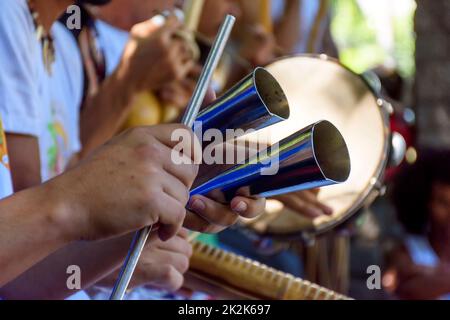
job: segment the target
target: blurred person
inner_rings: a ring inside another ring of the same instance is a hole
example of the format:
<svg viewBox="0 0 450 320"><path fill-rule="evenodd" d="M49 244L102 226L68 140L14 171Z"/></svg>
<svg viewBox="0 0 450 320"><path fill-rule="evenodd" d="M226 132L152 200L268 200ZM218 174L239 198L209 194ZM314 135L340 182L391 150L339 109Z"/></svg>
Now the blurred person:
<svg viewBox="0 0 450 320"><path fill-rule="evenodd" d="M179 35L185 33L181 22L173 16L165 20L160 16L148 21L155 14L159 14L163 11L175 9L175 1L131 1L115 0L102 7L82 6L82 28L78 30L71 30L77 41L84 61L85 83L82 116L82 141L89 141L90 132L99 125L94 122L100 115L108 111L108 99L112 101L122 100L121 114L111 115L104 123L106 133L122 129L125 122L125 127L161 123L164 119L165 107L169 105L181 111L185 108L195 87L197 78L201 67L193 61L192 43L184 39ZM140 68L134 71L133 78L128 79L130 83L123 81L124 90L117 91L108 84L127 59L122 59L130 42L136 37L147 43L147 55L143 53L130 59ZM176 77L159 79L158 85L138 86L137 81L142 82L142 73L146 72L146 76L156 78L163 74L170 74L171 70L184 71ZM168 60L169 64L155 64L153 59L146 59L152 50L156 52L158 47L162 48L159 53L159 59ZM169 37L157 31L169 25L177 26ZM71 15L67 14L59 20L65 24ZM148 27L147 33L142 29L143 21ZM187 63L186 68L179 64L180 59ZM182 45L182 50L178 50L177 43ZM98 94L99 90L107 92ZM136 119L141 115L143 119Z"/></svg>
<svg viewBox="0 0 450 320"><path fill-rule="evenodd" d="M53 22L72 1L42 1L36 0L32 3L20 0L10 2L2 2L1 14L6 16L1 20L5 25L1 30L2 44L7 50L1 50L9 64L3 64L1 97L8 103L1 103L2 113L6 114L7 124L12 127L21 123L23 132L18 130L18 134L10 135L8 141L12 141L14 157L11 158L13 173L26 174L36 177L16 185L16 191L40 184L40 171L35 162L39 163L39 156L35 157L31 156L40 152L37 140L32 135L40 133L39 126L46 123L36 118L36 110L45 110L46 101L52 94L52 81L47 81L53 74L60 75L57 68L53 69L55 61L58 61L58 52L47 51L53 40L52 36L59 33L52 33ZM125 253L117 248L128 247L131 239L129 235L122 238L117 238L101 244L75 243L62 249L44 261L35 266L13 282L2 288L2 295L7 298L15 296L59 298L72 293L64 286L66 274L64 265L70 260L75 260L84 271L85 281L83 288L99 280L106 274L117 268ZM191 208L199 207L203 217L207 217L208 221L194 214L185 220L185 225L195 230L217 232L236 219L236 212L247 212L260 211L264 201L255 201L239 198L235 199L231 206L235 211L227 216L218 215L217 207L223 212L224 207L208 199L196 198L191 201ZM130 55L140 52L136 45L139 41L135 39L131 44ZM26 40L16 41L15 32L20 33ZM41 43L34 37L37 29L42 36ZM11 58L23 57L27 58L11 63ZM22 80L19 84L13 81L20 76ZM75 121L73 118L69 125L73 126ZM23 149L27 150L27 156L23 155ZM34 12L34 21L30 12ZM36 21L39 16L43 21ZM18 110L25 110L19 115ZM91 263L95 256L96 263ZM38 159L37 161L28 161L31 159ZM8 77L13 73L15 77ZM218 220L218 224L211 223ZM31 132L24 130L37 130ZM30 170L28 166L35 168ZM152 183L158 183L157 179Z"/></svg>
<svg viewBox="0 0 450 320"><path fill-rule="evenodd" d="M336 48L328 48L327 41L331 38L330 31L330 2L327 0L312 0L308 1L296 0L261 0L251 1L241 0L239 1L243 14L243 19L247 24L252 25L263 24L267 32L273 33L278 49L282 55L287 55L309 53L325 53L337 58Z"/></svg>
<svg viewBox="0 0 450 320"><path fill-rule="evenodd" d="M392 198L398 217L406 232L402 245L395 249L389 256L388 263L390 267L384 276L383 283L389 292L402 299L450 299L450 151L446 150L422 152L417 163L405 168L396 178Z"/></svg>
<svg viewBox="0 0 450 320"><path fill-rule="evenodd" d="M333 57L338 57L337 49L331 37L330 28L331 21L330 12L331 2L328 0L312 0L308 1L296 0L272 0L272 17L274 21L276 38L279 45L289 54L316 53L324 53Z"/></svg>

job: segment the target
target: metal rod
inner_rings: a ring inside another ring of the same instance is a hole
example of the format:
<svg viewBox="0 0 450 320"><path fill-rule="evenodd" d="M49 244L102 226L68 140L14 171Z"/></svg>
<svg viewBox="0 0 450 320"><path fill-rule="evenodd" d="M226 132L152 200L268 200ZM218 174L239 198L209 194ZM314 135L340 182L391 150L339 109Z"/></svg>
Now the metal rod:
<svg viewBox="0 0 450 320"><path fill-rule="evenodd" d="M198 82L183 118L182 123L190 127L192 127L199 112L214 73L221 59L236 19L231 15L227 15L214 42Z"/></svg>
<svg viewBox="0 0 450 320"><path fill-rule="evenodd" d="M234 25L235 19L232 15L228 15L222 25L210 52L192 97L189 103L185 114L183 118L182 123L189 127L193 126L206 94L214 73L220 61ZM152 228L151 226L137 232L132 243L127 257L118 279L111 295L110 300L122 300L125 294L147 240L151 232Z"/></svg>
<svg viewBox="0 0 450 320"><path fill-rule="evenodd" d="M152 226L143 229L137 232L134 237L132 241L131 248L129 251L124 264L122 268L117 281L111 295L110 300L123 300L125 294L133 274L138 262L143 249L148 238L152 230Z"/></svg>

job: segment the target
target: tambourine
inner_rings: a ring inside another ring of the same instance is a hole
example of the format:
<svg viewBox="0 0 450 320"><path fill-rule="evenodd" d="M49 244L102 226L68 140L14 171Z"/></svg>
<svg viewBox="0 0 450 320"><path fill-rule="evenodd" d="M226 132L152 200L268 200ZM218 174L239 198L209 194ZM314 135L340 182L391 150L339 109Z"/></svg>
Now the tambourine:
<svg viewBox="0 0 450 320"><path fill-rule="evenodd" d="M351 162L352 170L347 181L341 184L322 188L318 196L319 200L334 210L333 216L321 217L313 220L305 218L283 206L280 202L273 200L268 201L267 212L256 220L242 221L243 230L253 235L287 240L325 233L350 219L361 207L372 202L383 190L383 174L388 162L391 140L389 121L389 105L369 83L364 77L353 72L336 61L324 55L303 55L281 59L265 68L279 81L289 102L291 115L288 120L258 132L258 138L266 134L268 141L278 141L290 135L306 125L321 120L330 121L338 128L347 144Z"/></svg>

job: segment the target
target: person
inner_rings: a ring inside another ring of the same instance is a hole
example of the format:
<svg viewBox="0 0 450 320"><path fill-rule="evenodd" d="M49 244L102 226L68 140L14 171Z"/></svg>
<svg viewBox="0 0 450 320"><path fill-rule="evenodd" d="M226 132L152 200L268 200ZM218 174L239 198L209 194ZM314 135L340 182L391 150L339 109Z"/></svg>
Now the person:
<svg viewBox="0 0 450 320"><path fill-rule="evenodd" d="M159 1L151 2L136 1L131 3L123 0L117 0L110 3L106 6L99 7L93 11L99 19L93 20L93 15L89 15L93 21L86 24L94 28L92 34L96 35L98 47L97 51L102 52L104 56L106 74L111 74L120 62L125 47L129 36L128 31L132 28L135 23L145 21L152 12L159 12L165 9L174 9L175 2L164 2L162 5ZM226 14L230 13L239 17L241 16L240 9L236 1L227 1L219 2L206 0L199 26L199 32L209 38L213 38ZM290 208L302 215L312 218L332 214L332 209L317 201L317 191L305 191L276 198ZM235 249L243 246L248 240L239 233L231 230L223 233L219 236L223 243L227 244ZM301 269L296 263L294 267L287 267L283 262L277 264L277 257L271 256L263 261L287 271L290 271L296 274ZM292 260L298 260L295 256ZM247 256L251 253L246 251ZM258 259L263 259L260 255Z"/></svg>
<svg viewBox="0 0 450 320"><path fill-rule="evenodd" d="M418 161L413 165L406 167L395 179L392 198L399 220L406 232L404 239L401 244L392 250L388 257L388 270L385 274L383 280L386 290L395 296L404 299L450 299L450 150L429 150L420 153Z"/></svg>
<svg viewBox="0 0 450 320"><path fill-rule="evenodd" d="M35 20L38 12L43 21L34 21L30 12L30 3L23 0L17 0L12 2L2 2L1 23L6 25L1 31L2 44L5 49L1 51L9 62L2 65L2 76L0 80L3 100L0 107L6 116L8 128L21 123L23 131L7 136L8 143L12 146L11 166L13 170L13 175L28 172L34 179L15 184L16 190L25 189L40 184L40 171L31 155L40 153L39 142L34 136L40 133L41 118L36 119L37 110L46 106L46 101L52 93L49 77L59 75L58 68L53 69L52 56L45 50L51 42L51 33L45 33L40 42L35 40L35 29L42 35L42 30L52 30L54 20L73 2L60 0L45 1L35 0L33 6ZM62 298L73 293L65 285L67 261L75 261L83 270L83 288L88 287L116 269L122 261L131 240L131 234L123 235L119 238L109 238L101 243L73 241L56 251L50 256L34 265L18 278L2 287L1 293L3 297L29 297ZM234 199L230 207L223 206L209 199L192 199L189 207L201 212L201 216L194 214L184 220L186 228L208 232L216 232L225 228L236 219L238 212L244 215L262 210L264 202L239 197ZM138 45L140 38L130 41L130 48L125 58L134 57L144 50ZM166 190L176 189L179 184L168 176L164 174L153 181L158 184L158 179L174 182ZM168 234L164 225L158 232L165 238ZM11 64L11 60L22 56L26 57ZM107 135L103 135L97 142L105 140ZM24 157L22 147L29 153ZM24 118L17 120L17 112ZM21 36L17 40L15 35L18 31ZM119 73L123 77L125 72L122 68ZM17 77L24 81L16 82ZM176 215L180 210L174 208ZM28 132L27 128L36 132ZM129 60L125 66L130 66ZM53 36L60 34L56 31ZM144 48L149 48L145 43ZM184 190L184 196L188 193ZM170 233L171 237L176 233Z"/></svg>
<svg viewBox="0 0 450 320"><path fill-rule="evenodd" d="M125 31L113 27L107 23L96 19L83 5L82 9L83 19L83 24L81 30L75 30L74 35L77 40L81 52L86 46L82 40L83 34L88 34L90 38L89 43L95 43L99 46L90 52L100 52L103 57L97 60L95 55L83 55L84 62L85 66L90 65L99 65L103 63L103 67L104 73L100 78L94 79L85 76L85 81L89 82L85 87L85 108L89 106L95 108L99 108L99 103L90 103L89 100L105 92L102 84L106 77L110 77L120 65L124 49L129 41L130 35ZM130 21L127 17L132 16L132 12L138 12L142 15L143 12L152 12L160 10L149 10L145 3L139 2L140 6L148 9L147 11L143 10L137 10L127 2L121 1L115 1L105 6L92 11L98 11L109 21L123 27L127 25L123 21ZM108 278L97 283L96 287L90 289L88 292L96 298L105 298L105 293L104 286L110 287L111 283L111 275ZM213 219L225 219L227 216L234 218L225 224L232 223L236 218L236 214L222 206L222 213L220 218L218 213ZM186 258L178 254L173 254L173 249L166 252L167 254L171 254L173 258L184 260ZM178 242L183 249L187 247L186 238L180 237ZM114 21L116 11L129 13L119 15L122 20ZM155 256L150 253L146 259L146 253L144 252L143 260L155 260ZM145 281L145 277L139 277L141 280L141 285L152 284ZM173 273L175 280L182 278L180 274ZM64 23L67 19L67 15L59 20ZM138 265L137 274L141 273L140 267ZM187 270L182 269L176 270L182 273ZM88 74L88 68L85 67L85 74ZM148 270L144 270L142 273L149 274ZM131 36L136 27L132 27ZM89 86L98 90L89 90ZM174 266L181 264L175 261ZM117 272L115 272L113 277L117 277ZM107 94L116 94L114 91ZM147 264L142 264L143 267L147 267ZM145 66L140 69L145 71ZM95 292L100 288L100 293ZM175 281L180 285L180 281ZM167 8L167 2L164 7ZM205 216L208 217L208 211ZM135 22L139 21L131 20Z"/></svg>
<svg viewBox="0 0 450 320"><path fill-rule="evenodd" d="M3 297L5 298L4 285L47 256L72 242L81 241L90 242L108 239L129 233L145 226L159 223L158 235L161 240L168 240L179 232L184 220L188 189L195 179L197 168L195 164L180 166L170 165L170 156L171 134L174 130L185 127L181 125L163 125L152 128L141 128L129 131L112 140L80 165L40 186L17 193L1 201L0 206L0 250L1 262L0 285ZM171 177L173 185L168 187L164 175ZM61 270L53 268L49 272L56 277ZM97 243L95 245L108 251L108 246ZM153 156L156 149L162 156L158 159ZM124 242L122 249L122 258L127 249ZM109 255L112 249L119 250L120 246L110 249ZM32 283L27 289L33 291ZM109 261L114 261L112 256Z"/></svg>

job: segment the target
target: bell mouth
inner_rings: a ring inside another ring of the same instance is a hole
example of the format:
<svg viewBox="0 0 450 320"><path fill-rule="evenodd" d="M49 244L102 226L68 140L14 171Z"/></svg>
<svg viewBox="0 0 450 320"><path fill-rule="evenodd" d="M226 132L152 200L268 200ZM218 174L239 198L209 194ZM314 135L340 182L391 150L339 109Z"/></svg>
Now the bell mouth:
<svg viewBox="0 0 450 320"><path fill-rule="evenodd" d="M343 183L349 178L351 171L351 164L350 157L347 145L341 133L333 124L328 121L322 121L315 124L313 128L313 134L312 138L314 155L319 166L325 178L339 183Z"/></svg>
<svg viewBox="0 0 450 320"><path fill-rule="evenodd" d="M255 69L253 76L255 86L258 94L268 111L272 116L276 116L284 120L289 119L290 115L290 110L288 100L283 90L277 80L265 69L260 67Z"/></svg>

